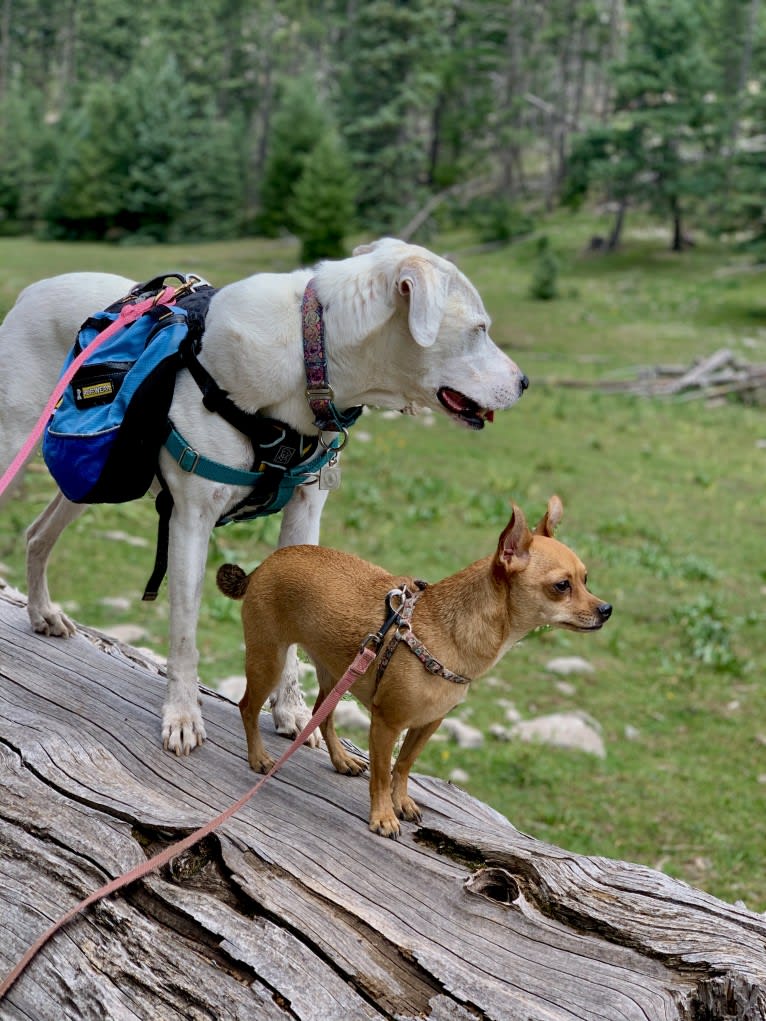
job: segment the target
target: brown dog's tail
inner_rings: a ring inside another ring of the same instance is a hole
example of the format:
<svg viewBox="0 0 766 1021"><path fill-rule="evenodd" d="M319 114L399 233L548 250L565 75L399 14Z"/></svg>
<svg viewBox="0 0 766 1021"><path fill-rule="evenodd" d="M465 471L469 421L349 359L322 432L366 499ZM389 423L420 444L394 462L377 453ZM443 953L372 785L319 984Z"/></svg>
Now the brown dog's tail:
<svg viewBox="0 0 766 1021"><path fill-rule="evenodd" d="M230 598L238 600L243 598L248 587L249 577L241 567L235 564L224 564L218 569L216 577L217 586L222 593Z"/></svg>

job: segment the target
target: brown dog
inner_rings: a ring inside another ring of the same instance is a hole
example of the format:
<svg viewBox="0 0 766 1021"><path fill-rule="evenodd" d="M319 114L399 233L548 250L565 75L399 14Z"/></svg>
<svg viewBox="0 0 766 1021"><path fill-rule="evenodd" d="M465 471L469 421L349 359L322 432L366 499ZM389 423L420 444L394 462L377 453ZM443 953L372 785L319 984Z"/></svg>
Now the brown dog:
<svg viewBox="0 0 766 1021"><path fill-rule="evenodd" d="M413 763L446 714L466 697L469 681L490 669L508 649L537 627L549 625L576 631L596 631L610 618L612 607L587 591L585 566L570 549L552 537L564 511L559 497L553 496L541 521L531 533L521 510L516 506L493 554L418 592L411 623L394 623L372 668L354 684L353 693L370 711L370 829L384 836L399 836L399 817L419 822L420 811L406 790ZM249 763L253 769L267 773L273 763L262 742L259 727L260 710L279 681L289 646L297 642L315 663L320 690L315 710L334 686L365 641L387 615L386 594L397 589L391 605L397 610L403 604L402 585L416 593L420 586L350 554L317 546L297 545L276 550L249 576L236 565L222 565L217 574L218 587L229 597L244 600L242 612L245 633L247 690L239 705L247 737ZM357 775L367 767L363 760L350 754L338 740L331 713L321 728L332 763L338 772ZM375 669L388 654L388 643L402 636L411 647L396 647L380 678ZM405 729L407 733L391 773L394 744Z"/></svg>

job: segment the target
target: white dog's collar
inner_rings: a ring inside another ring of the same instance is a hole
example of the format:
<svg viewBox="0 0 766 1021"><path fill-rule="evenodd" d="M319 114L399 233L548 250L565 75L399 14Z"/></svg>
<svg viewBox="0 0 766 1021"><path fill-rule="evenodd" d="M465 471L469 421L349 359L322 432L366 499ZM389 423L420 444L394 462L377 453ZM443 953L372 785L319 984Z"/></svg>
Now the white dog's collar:
<svg viewBox="0 0 766 1021"><path fill-rule="evenodd" d="M316 278L312 278L306 286L302 301L302 332L305 368L307 384L305 395L314 417L314 424L322 431L345 432L354 424L363 411L363 407L353 407L341 412L334 403L334 393L328 379L324 329L323 308L317 295Z"/></svg>

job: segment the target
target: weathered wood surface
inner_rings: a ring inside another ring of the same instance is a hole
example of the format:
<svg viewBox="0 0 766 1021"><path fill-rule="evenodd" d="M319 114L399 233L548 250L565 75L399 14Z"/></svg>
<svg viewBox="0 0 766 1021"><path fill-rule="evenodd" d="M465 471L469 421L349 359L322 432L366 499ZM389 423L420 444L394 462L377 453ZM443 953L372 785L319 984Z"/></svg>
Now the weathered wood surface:
<svg viewBox="0 0 766 1021"><path fill-rule="evenodd" d="M250 1021L392 1019L570 1021L714 1021L766 1019L766 919L718 900L643 866L572 854L523 835L495 812L443 781L416 777L413 792L425 812L421 828L407 823L397 843L368 833L366 782L336 775L323 750L302 749L229 824L170 868L99 904L55 935L0 1005L2 1020L243 1019ZM209 741L185 760L161 752L158 733L163 679L116 645L81 632L67 642L32 634L21 601L0 591L0 967L5 974L48 924L105 881L212 817L252 786L238 710L213 693L202 692ZM267 732L272 753L285 743Z"/></svg>

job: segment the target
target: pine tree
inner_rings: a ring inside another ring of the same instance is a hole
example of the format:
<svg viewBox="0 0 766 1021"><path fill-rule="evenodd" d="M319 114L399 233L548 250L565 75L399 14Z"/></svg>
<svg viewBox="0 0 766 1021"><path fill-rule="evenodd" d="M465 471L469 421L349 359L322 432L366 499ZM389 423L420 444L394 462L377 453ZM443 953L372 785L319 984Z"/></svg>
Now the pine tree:
<svg viewBox="0 0 766 1021"><path fill-rule="evenodd" d="M359 180L359 213L364 222L377 231L394 231L422 201L429 174L432 113L439 85L439 76L445 44L442 21L447 5L444 0L372 0L355 8L356 16L348 27L341 50L341 73L337 98L340 126L352 155L353 164Z"/></svg>
<svg viewBox="0 0 766 1021"><path fill-rule="evenodd" d="M15 83L6 93L0 104L0 234L13 234L27 232L33 229L40 214L40 194L51 166L50 129L45 125L41 126L40 98L38 94L25 95Z"/></svg>
<svg viewBox="0 0 766 1021"><path fill-rule="evenodd" d="M715 170L712 154L717 148L715 107L707 103L714 80L712 64L701 45L701 17L694 0L644 0L631 6L631 24L625 57L613 69L616 92L613 115L607 124L598 126L577 142L574 156L575 192L599 185L619 204L618 227L628 204L642 204L658 214L672 217L672 249L681 250L684 243L683 221L687 202L692 204L712 187L711 176ZM612 248L618 240L617 230L613 231Z"/></svg>
<svg viewBox="0 0 766 1021"><path fill-rule="evenodd" d="M257 219L257 231L267 236L276 236L282 231L297 232L292 209L292 199L294 188L303 174L305 157L313 150L317 143L330 129L330 122L327 114L318 101L315 85L305 76L286 84L281 101L272 123L269 146L260 191L259 213Z"/></svg>
<svg viewBox="0 0 766 1021"><path fill-rule="evenodd" d="M349 159L336 132L326 131L305 158L302 173L293 190L291 199L292 217L295 232L302 242L301 259L305 265L323 258L338 258L345 255L344 239L350 233L355 205L355 182L349 166Z"/></svg>
<svg viewBox="0 0 766 1021"><path fill-rule="evenodd" d="M218 124L214 109L197 113L188 97L185 81L173 56L167 54L161 39L143 51L123 80L113 85L98 83L88 90L80 107L70 112L62 129L60 157L46 203L46 216L53 236L88 238L122 238L126 236L162 241L170 238L227 236L235 232L241 209L241 176L239 152L230 124Z"/></svg>

